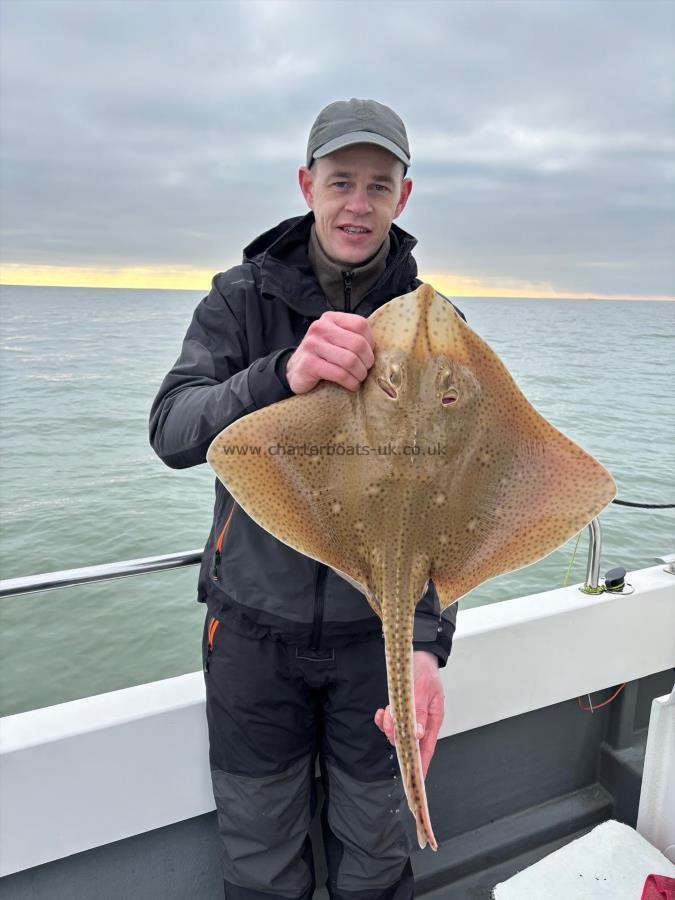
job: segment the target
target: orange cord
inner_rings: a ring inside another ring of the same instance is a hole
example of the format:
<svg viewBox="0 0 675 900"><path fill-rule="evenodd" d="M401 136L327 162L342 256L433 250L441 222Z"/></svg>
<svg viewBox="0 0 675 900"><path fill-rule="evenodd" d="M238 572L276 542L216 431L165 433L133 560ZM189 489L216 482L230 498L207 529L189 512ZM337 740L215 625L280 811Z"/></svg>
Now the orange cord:
<svg viewBox="0 0 675 900"><path fill-rule="evenodd" d="M236 506L234 502L227 517L223 527L218 537L215 549L219 552L221 551L222 547L223 538L231 519L233 513Z"/></svg>
<svg viewBox="0 0 675 900"><path fill-rule="evenodd" d="M618 695L627 683L624 683L619 686L609 698L597 705L593 705L591 701L590 706L585 706L582 704L581 697L578 698L578 703L579 707L582 711L593 712L610 704ZM590 695L588 695L590 702Z"/></svg>
<svg viewBox="0 0 675 900"><path fill-rule="evenodd" d="M213 641L216 629L219 625L219 619L214 618L209 625L208 634L208 649L212 651L213 649Z"/></svg>

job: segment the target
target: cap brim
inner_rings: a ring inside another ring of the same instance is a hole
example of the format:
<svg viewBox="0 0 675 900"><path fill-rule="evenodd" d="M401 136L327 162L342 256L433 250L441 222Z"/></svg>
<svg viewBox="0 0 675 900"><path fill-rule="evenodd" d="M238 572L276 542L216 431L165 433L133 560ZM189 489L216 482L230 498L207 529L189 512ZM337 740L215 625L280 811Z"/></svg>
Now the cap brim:
<svg viewBox="0 0 675 900"><path fill-rule="evenodd" d="M360 131L346 134L332 140L323 145L314 152L312 158L316 159L321 158L331 153L348 146L356 144L365 143L377 145L387 150L407 166L410 166L410 159L401 148L388 139L372 132Z"/></svg>

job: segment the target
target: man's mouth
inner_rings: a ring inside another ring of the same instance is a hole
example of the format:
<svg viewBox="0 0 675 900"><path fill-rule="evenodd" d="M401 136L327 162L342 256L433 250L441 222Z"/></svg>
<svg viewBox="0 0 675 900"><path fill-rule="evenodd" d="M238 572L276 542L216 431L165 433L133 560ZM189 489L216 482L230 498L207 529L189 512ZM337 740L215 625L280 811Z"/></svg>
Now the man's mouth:
<svg viewBox="0 0 675 900"><path fill-rule="evenodd" d="M356 234L369 233L370 229L361 226L347 225L338 226L341 230L348 234Z"/></svg>

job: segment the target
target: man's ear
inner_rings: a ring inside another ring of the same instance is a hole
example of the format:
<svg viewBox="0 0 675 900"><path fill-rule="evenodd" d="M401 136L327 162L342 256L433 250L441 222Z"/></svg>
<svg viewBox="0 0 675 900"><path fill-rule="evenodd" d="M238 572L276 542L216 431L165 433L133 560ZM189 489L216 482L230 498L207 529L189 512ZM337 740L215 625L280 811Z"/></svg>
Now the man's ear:
<svg viewBox="0 0 675 900"><path fill-rule="evenodd" d="M407 177L402 179L401 188L401 193L393 217L395 219L401 214L405 207L408 199L412 190L413 183L411 179Z"/></svg>
<svg viewBox="0 0 675 900"><path fill-rule="evenodd" d="M301 166L298 173L298 179L301 191L309 208L313 210L314 196L313 197L314 183L314 176L310 169L305 166Z"/></svg>

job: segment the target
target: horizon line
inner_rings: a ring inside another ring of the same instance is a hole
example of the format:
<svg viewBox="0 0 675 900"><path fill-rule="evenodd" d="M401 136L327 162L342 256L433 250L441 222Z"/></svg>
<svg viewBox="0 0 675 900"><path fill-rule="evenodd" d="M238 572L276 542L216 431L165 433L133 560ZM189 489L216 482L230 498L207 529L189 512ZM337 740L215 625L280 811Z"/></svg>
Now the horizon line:
<svg viewBox="0 0 675 900"><path fill-rule="evenodd" d="M49 287L142 290L209 291L215 271L187 266L161 267L109 267L25 266L18 264L4 264L0 270L0 287ZM429 272L419 274L420 279L429 283L441 293L463 298L487 298L655 301L675 301L675 295L653 294L637 295L590 291L566 291L548 282L532 282L509 277L484 279L451 272Z"/></svg>

